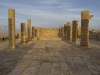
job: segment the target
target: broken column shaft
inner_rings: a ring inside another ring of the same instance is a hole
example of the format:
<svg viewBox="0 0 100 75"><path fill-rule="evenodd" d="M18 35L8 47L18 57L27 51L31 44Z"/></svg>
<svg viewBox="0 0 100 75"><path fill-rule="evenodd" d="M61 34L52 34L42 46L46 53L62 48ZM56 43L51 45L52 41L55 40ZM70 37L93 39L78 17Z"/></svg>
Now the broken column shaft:
<svg viewBox="0 0 100 75"><path fill-rule="evenodd" d="M28 40L31 41L31 20L29 18L27 22L28 26Z"/></svg>
<svg viewBox="0 0 100 75"><path fill-rule="evenodd" d="M39 28L36 29L36 35L38 41L39 39Z"/></svg>
<svg viewBox="0 0 100 75"><path fill-rule="evenodd" d="M71 26L71 22L67 22L67 40L70 41L72 40L72 32L71 29L72 31Z"/></svg>
<svg viewBox="0 0 100 75"><path fill-rule="evenodd" d="M61 35L63 41L64 39L64 27L62 27L61 30Z"/></svg>
<svg viewBox="0 0 100 75"><path fill-rule="evenodd" d="M26 27L25 23L21 23L21 41L24 45L26 42Z"/></svg>
<svg viewBox="0 0 100 75"><path fill-rule="evenodd" d="M21 33L17 33L17 39L21 39Z"/></svg>
<svg viewBox="0 0 100 75"><path fill-rule="evenodd" d="M9 31L9 47L12 49L16 47L15 44L15 10L13 9L8 9L8 19Z"/></svg>
<svg viewBox="0 0 100 75"><path fill-rule="evenodd" d="M36 37L35 36L35 27L32 27L32 38Z"/></svg>
<svg viewBox="0 0 100 75"><path fill-rule="evenodd" d="M62 32L61 29L62 31L62 26L60 26L59 31L59 36L61 39L62 34L61 36Z"/></svg>
<svg viewBox="0 0 100 75"><path fill-rule="evenodd" d="M89 15L89 11L82 11L81 14L81 40L80 44L83 49L89 49L89 19L93 17L93 15Z"/></svg>
<svg viewBox="0 0 100 75"><path fill-rule="evenodd" d="M67 38L67 24L64 24L64 40L68 39Z"/></svg>
<svg viewBox="0 0 100 75"><path fill-rule="evenodd" d="M72 42L77 43L77 33L78 25L78 21L76 20L75 19L72 23Z"/></svg>

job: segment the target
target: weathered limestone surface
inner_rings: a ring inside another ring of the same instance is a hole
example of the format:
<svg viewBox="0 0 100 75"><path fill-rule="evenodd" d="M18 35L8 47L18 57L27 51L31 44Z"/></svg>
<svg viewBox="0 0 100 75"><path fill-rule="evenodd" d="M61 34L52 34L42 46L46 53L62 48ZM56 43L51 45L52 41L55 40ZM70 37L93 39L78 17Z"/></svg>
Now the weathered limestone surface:
<svg viewBox="0 0 100 75"><path fill-rule="evenodd" d="M62 27L61 32L62 32L61 35L62 36L61 39L64 40L64 27Z"/></svg>
<svg viewBox="0 0 100 75"><path fill-rule="evenodd" d="M67 40L67 24L64 24L64 40Z"/></svg>
<svg viewBox="0 0 100 75"><path fill-rule="evenodd" d="M25 23L21 23L21 41L24 45L26 42L26 24Z"/></svg>
<svg viewBox="0 0 100 75"><path fill-rule="evenodd" d="M67 41L59 41L61 40L53 41L42 41L38 40L40 41L35 41L32 43L22 44L18 43L21 41L16 41L17 48L12 50L7 48L7 46L9 43L8 41L0 43L0 75L100 75L100 42L94 40L90 40L90 46L92 47L91 50L85 51L87 50L82 50L79 43L76 45L71 43Z"/></svg>
<svg viewBox="0 0 100 75"><path fill-rule="evenodd" d="M36 37L35 36L35 27L32 27L32 38Z"/></svg>
<svg viewBox="0 0 100 75"><path fill-rule="evenodd" d="M59 36L61 39L62 35L62 26L60 26L59 31Z"/></svg>
<svg viewBox="0 0 100 75"><path fill-rule="evenodd" d="M28 28L28 40L31 41L31 20L29 19L27 20Z"/></svg>
<svg viewBox="0 0 100 75"><path fill-rule="evenodd" d="M28 41L28 30L26 30L26 38Z"/></svg>
<svg viewBox="0 0 100 75"><path fill-rule="evenodd" d="M9 48L13 48L12 49L16 47L15 40L15 10L13 9L8 9L8 21L9 33Z"/></svg>
<svg viewBox="0 0 100 75"><path fill-rule="evenodd" d="M86 48L84 49L89 49L90 45L89 47L89 18L90 20L93 16L94 15L89 15L89 11L82 11L81 14L81 40L80 44L83 49Z"/></svg>
<svg viewBox="0 0 100 75"><path fill-rule="evenodd" d="M91 30L93 31L89 31L89 38L92 39L100 40L100 31L96 30Z"/></svg>
<svg viewBox="0 0 100 75"><path fill-rule="evenodd" d="M78 28L77 30L77 34L78 38L81 38L81 28Z"/></svg>
<svg viewBox="0 0 100 75"><path fill-rule="evenodd" d="M19 39L20 41L21 37L21 33L17 33L17 39Z"/></svg>
<svg viewBox="0 0 100 75"><path fill-rule="evenodd" d="M68 41L72 41L72 31L71 26L71 22L67 22L67 39Z"/></svg>
<svg viewBox="0 0 100 75"><path fill-rule="evenodd" d="M74 20L72 24L72 42L77 43L77 34L78 24L78 20Z"/></svg>
<svg viewBox="0 0 100 75"><path fill-rule="evenodd" d="M61 38L59 38L59 28L37 28L36 31L36 36L38 40L61 40Z"/></svg>
<svg viewBox="0 0 100 75"><path fill-rule="evenodd" d="M39 40L40 34L40 28L36 28L36 34L35 32L37 40Z"/></svg>

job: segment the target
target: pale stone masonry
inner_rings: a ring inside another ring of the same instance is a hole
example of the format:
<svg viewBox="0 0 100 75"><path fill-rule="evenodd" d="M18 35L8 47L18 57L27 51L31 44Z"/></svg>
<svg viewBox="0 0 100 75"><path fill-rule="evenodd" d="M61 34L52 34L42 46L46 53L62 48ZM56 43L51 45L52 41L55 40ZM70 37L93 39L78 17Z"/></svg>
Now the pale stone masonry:
<svg viewBox="0 0 100 75"><path fill-rule="evenodd" d="M67 22L67 40L70 41L72 40L72 32L71 29L72 31L71 26L71 22Z"/></svg>
<svg viewBox="0 0 100 75"><path fill-rule="evenodd" d="M25 23L21 23L21 41L24 45L26 42L26 27Z"/></svg>
<svg viewBox="0 0 100 75"><path fill-rule="evenodd" d="M67 24L64 24L64 40L68 39L67 38Z"/></svg>
<svg viewBox="0 0 100 75"><path fill-rule="evenodd" d="M8 21L9 33L9 48L14 49L16 47L15 40L15 10L13 9L8 9Z"/></svg>
<svg viewBox="0 0 100 75"><path fill-rule="evenodd" d="M62 27L61 32L62 40L64 40L64 27Z"/></svg>
<svg viewBox="0 0 100 75"><path fill-rule="evenodd" d="M27 20L28 28L28 41L31 41L31 20L29 19Z"/></svg>
<svg viewBox="0 0 100 75"><path fill-rule="evenodd" d="M78 23L79 21L78 20L74 20L73 22L72 20L72 42L77 43L77 35Z"/></svg>
<svg viewBox="0 0 100 75"><path fill-rule="evenodd" d="M26 30L26 40L28 40L28 30Z"/></svg>
<svg viewBox="0 0 100 75"><path fill-rule="evenodd" d="M79 39L81 36L81 28L77 28L77 35Z"/></svg>
<svg viewBox="0 0 100 75"><path fill-rule="evenodd" d="M62 34L61 36L62 32L61 29L62 31L62 26L60 26L59 31L59 36L61 39Z"/></svg>
<svg viewBox="0 0 100 75"><path fill-rule="evenodd" d="M93 16L94 15L89 15L89 11L85 10L87 11L82 11L81 14L81 40L80 44L83 49L89 49L90 48L89 45L89 18L90 20Z"/></svg>
<svg viewBox="0 0 100 75"><path fill-rule="evenodd" d="M32 38L36 37L35 36L35 27L32 27Z"/></svg>
<svg viewBox="0 0 100 75"><path fill-rule="evenodd" d="M39 39L40 33L38 32L40 32L38 27L37 29L36 27L36 36L38 41Z"/></svg>
<svg viewBox="0 0 100 75"><path fill-rule="evenodd" d="M21 33L17 33L17 39L19 39L20 41L21 37Z"/></svg>

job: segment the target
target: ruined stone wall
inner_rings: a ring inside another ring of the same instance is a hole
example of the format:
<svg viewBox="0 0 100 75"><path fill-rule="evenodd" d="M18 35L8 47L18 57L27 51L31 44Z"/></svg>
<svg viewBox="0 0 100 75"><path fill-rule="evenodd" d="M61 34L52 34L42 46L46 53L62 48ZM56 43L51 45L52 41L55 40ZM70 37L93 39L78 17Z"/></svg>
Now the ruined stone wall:
<svg viewBox="0 0 100 75"><path fill-rule="evenodd" d="M60 40L59 35L59 28L39 28L39 40Z"/></svg>
<svg viewBox="0 0 100 75"><path fill-rule="evenodd" d="M81 36L81 28L78 28L77 31L77 37L80 38Z"/></svg>
<svg viewBox="0 0 100 75"><path fill-rule="evenodd" d="M89 31L89 38L91 39L100 40L100 31L96 30L91 30L93 31Z"/></svg>

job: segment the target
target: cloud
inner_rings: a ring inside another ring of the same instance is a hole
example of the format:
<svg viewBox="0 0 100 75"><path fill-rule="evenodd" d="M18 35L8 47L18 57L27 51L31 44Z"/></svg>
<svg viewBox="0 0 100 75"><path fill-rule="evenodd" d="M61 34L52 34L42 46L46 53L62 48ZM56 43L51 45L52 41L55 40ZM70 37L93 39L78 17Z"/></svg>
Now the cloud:
<svg viewBox="0 0 100 75"><path fill-rule="evenodd" d="M25 0L21 0L19 3L19 0L14 1L12 0L6 1L8 0L4 1L2 0L0 3L0 10L1 8L0 12L2 12L2 16L0 13L0 20L5 19L5 21L1 23L4 23L4 25L7 25L8 21L7 22L8 16L7 17L8 12L8 8L14 8L15 10L16 16L16 20L15 18L16 22L15 21L16 25L16 29L20 29L20 23L25 22L27 25L27 19L31 19L32 21L32 25L35 25L37 27L60 27L58 26L65 24L63 23L72 22L72 20L79 20L79 27L80 25L81 15L81 11L85 9L91 9L88 7L78 7L77 4L78 6L77 0L66 0L68 1L62 0L31 0L29 1ZM96 16L94 17L96 18L91 19L92 22L90 23L91 25L98 24L99 21L97 20L100 20L100 18ZM96 21L97 23L94 22Z"/></svg>
<svg viewBox="0 0 100 75"><path fill-rule="evenodd" d="M4 25L0 25L0 29L8 29L8 26Z"/></svg>

